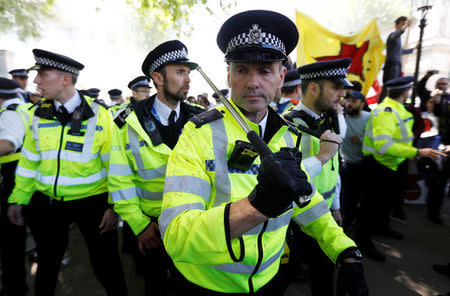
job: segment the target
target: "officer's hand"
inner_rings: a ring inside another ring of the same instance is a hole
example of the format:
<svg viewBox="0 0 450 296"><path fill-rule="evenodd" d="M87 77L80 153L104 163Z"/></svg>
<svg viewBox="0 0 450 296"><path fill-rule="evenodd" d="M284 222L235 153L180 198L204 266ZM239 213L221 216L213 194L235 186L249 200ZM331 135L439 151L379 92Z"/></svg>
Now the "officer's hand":
<svg viewBox="0 0 450 296"><path fill-rule="evenodd" d="M353 296L365 296L369 295L368 288L364 274L363 267L361 262L357 262L349 263L345 261L341 263L341 266L338 271L337 288L337 296L344 296L348 295Z"/></svg>
<svg viewBox="0 0 450 296"><path fill-rule="evenodd" d="M283 150L272 155L267 156L263 158L257 179L258 183L254 189L250 194L248 198L251 204L259 211L267 217L277 217L292 207L292 201L298 200L300 196L309 196L312 192L312 188L305 173L300 168L300 158L295 158L289 151Z"/></svg>
<svg viewBox="0 0 450 296"><path fill-rule="evenodd" d="M147 250L161 248L163 245L160 235L159 229L159 225L155 222L151 222L151 223L142 233L137 236L138 240L139 248L140 252L145 255Z"/></svg>
<svg viewBox="0 0 450 296"><path fill-rule="evenodd" d="M8 216L11 223L19 226L23 226L24 225L24 221L22 213L22 205L12 204L11 204L8 209Z"/></svg>
<svg viewBox="0 0 450 296"><path fill-rule="evenodd" d="M114 229L118 221L118 219L117 215L112 209L108 208L105 212L103 216L102 220L99 226L100 230L100 233L105 233L110 231Z"/></svg>
<svg viewBox="0 0 450 296"><path fill-rule="evenodd" d="M342 144L342 138L337 135L338 134L333 133L329 130L327 130L321 135L320 140L321 140L319 153L315 156L322 164L323 165L329 161L337 152L339 148L340 144Z"/></svg>
<svg viewBox="0 0 450 296"><path fill-rule="evenodd" d="M446 154L434 149L430 148L420 148L422 149L418 149L418 156L421 157L432 158L430 159L436 160L440 157L438 156L447 157L447 155Z"/></svg>
<svg viewBox="0 0 450 296"><path fill-rule="evenodd" d="M331 210L332 215L334 219L339 226L342 226L343 221L341 213L339 209L337 210Z"/></svg>

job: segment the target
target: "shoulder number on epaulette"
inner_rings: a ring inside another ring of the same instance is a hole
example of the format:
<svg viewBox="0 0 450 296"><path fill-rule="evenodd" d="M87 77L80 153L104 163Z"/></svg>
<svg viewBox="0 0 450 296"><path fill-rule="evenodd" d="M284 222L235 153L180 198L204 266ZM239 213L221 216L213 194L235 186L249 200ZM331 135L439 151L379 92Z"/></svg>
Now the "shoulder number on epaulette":
<svg viewBox="0 0 450 296"><path fill-rule="evenodd" d="M119 128L121 128L125 125L126 121L126 119L132 111L131 108L128 107L120 111L114 119L114 121Z"/></svg>
<svg viewBox="0 0 450 296"><path fill-rule="evenodd" d="M216 120L224 117L224 116L219 110L215 109L211 109L211 110L201 113L195 116L190 119L196 126L196 128L200 128L201 126L205 124Z"/></svg>

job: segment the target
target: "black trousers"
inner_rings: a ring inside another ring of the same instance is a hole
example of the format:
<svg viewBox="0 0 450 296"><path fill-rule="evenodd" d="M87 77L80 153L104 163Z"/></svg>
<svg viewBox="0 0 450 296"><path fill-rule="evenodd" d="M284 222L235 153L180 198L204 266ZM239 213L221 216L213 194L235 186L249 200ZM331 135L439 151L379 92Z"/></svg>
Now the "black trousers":
<svg viewBox="0 0 450 296"><path fill-rule="evenodd" d="M423 158L418 161L417 164L419 171L421 175L424 179L427 186L429 190L426 202L428 215L433 218L439 218L441 209L445 195L445 190L447 182L449 177L450 167L450 162L447 158L443 160L442 166L438 166L436 162L432 160L427 158Z"/></svg>
<svg viewBox="0 0 450 296"><path fill-rule="evenodd" d="M26 226L18 226L10 223L7 216L8 205L7 200L14 187L14 173L17 163L16 161L11 163L3 164L1 170L3 178L0 188L0 256L2 272L1 281L2 279L2 293L7 296L13 295L14 296L25 295L28 290L26 279L25 254L26 248Z"/></svg>
<svg viewBox="0 0 450 296"><path fill-rule="evenodd" d="M399 194L403 195L403 188L400 182L402 175L380 164L371 155L363 158L364 175L363 194L361 199L359 212L357 218L355 237L359 244L371 243L373 233L377 230L383 231L390 228L390 213L394 205L398 204Z"/></svg>
<svg viewBox="0 0 450 296"><path fill-rule="evenodd" d="M343 217L343 226L344 230L348 230L356 218L358 211L358 203L360 202L363 190L363 182L365 177L363 163L347 163L343 162L340 170L342 187L341 192L341 209Z"/></svg>
<svg viewBox="0 0 450 296"><path fill-rule="evenodd" d="M97 278L106 291L107 295L128 295L122 267L119 255L117 229L100 235L99 226L107 206L107 193L73 201L57 201L37 191L31 200L26 212L26 218L36 243L38 258L38 265L35 283L35 296L47 296L54 295L60 265L69 242L69 228L72 222L76 223L87 245L92 266Z"/></svg>
<svg viewBox="0 0 450 296"><path fill-rule="evenodd" d="M300 261L308 265L310 281L311 296L334 296L334 275L335 265L325 254L320 247L317 241L302 231L298 231L296 234L297 245L290 251L300 255Z"/></svg>

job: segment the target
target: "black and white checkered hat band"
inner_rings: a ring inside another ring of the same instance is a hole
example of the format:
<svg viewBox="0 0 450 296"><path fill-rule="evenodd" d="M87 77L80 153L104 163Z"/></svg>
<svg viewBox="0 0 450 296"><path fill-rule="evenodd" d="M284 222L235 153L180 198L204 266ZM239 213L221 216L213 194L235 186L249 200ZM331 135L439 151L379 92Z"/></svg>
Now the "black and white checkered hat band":
<svg viewBox="0 0 450 296"><path fill-rule="evenodd" d="M133 89L139 86L149 86L149 83L151 83L147 80L144 80L137 82L129 87L132 89Z"/></svg>
<svg viewBox="0 0 450 296"><path fill-rule="evenodd" d="M259 38L255 38L247 33L242 33L232 38L229 42L227 46L227 52L229 52L240 46L242 46L254 44L254 45L263 44L269 45L274 47L286 54L285 44L277 37L271 33L261 32Z"/></svg>
<svg viewBox="0 0 450 296"><path fill-rule="evenodd" d="M288 87L297 86L301 84L301 79L296 79L296 80L284 82L282 86L283 87Z"/></svg>
<svg viewBox="0 0 450 296"><path fill-rule="evenodd" d="M412 82L410 83L401 85L393 86L388 86L388 90L403 89L407 88L412 86L413 83Z"/></svg>
<svg viewBox="0 0 450 296"><path fill-rule="evenodd" d="M308 73L304 73L300 74L300 78L305 80L319 78L328 78L326 77L333 78L345 78L347 74L349 67L346 67L342 68L328 69L326 70Z"/></svg>
<svg viewBox="0 0 450 296"><path fill-rule="evenodd" d="M53 60L43 57L39 57L35 56L36 64L41 65L43 65L62 70L66 72L78 75L80 70L70 65L66 64Z"/></svg>
<svg viewBox="0 0 450 296"><path fill-rule="evenodd" d="M150 68L149 73L151 77L152 73L162 65L168 62L180 60L188 60L186 48L182 48L184 49L168 52L164 54L154 61Z"/></svg>
<svg viewBox="0 0 450 296"><path fill-rule="evenodd" d="M0 89L0 94L14 94L18 93L18 89Z"/></svg>

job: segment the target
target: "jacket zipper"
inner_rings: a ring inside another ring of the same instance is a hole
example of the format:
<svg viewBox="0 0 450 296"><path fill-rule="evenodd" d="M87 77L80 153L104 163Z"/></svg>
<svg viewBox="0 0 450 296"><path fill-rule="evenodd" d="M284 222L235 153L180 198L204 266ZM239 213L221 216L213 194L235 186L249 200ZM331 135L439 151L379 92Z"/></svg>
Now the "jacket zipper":
<svg viewBox="0 0 450 296"><path fill-rule="evenodd" d="M54 190L54 194L56 198L57 196L57 186L60 170L60 156L62 148L64 132L65 128L65 124L62 124L62 128L61 132L59 148L57 156L57 171L55 179ZM61 197L61 201L63 201L63 199L65 198Z"/></svg>
<svg viewBox="0 0 450 296"><path fill-rule="evenodd" d="M262 262L263 256L262 237L267 227L268 223L268 221L265 221L263 227L261 231L258 235L258 260L256 265L255 268L250 276L248 281L249 285L249 293L252 294L254 293L254 289L252 281L253 276L256 274Z"/></svg>

